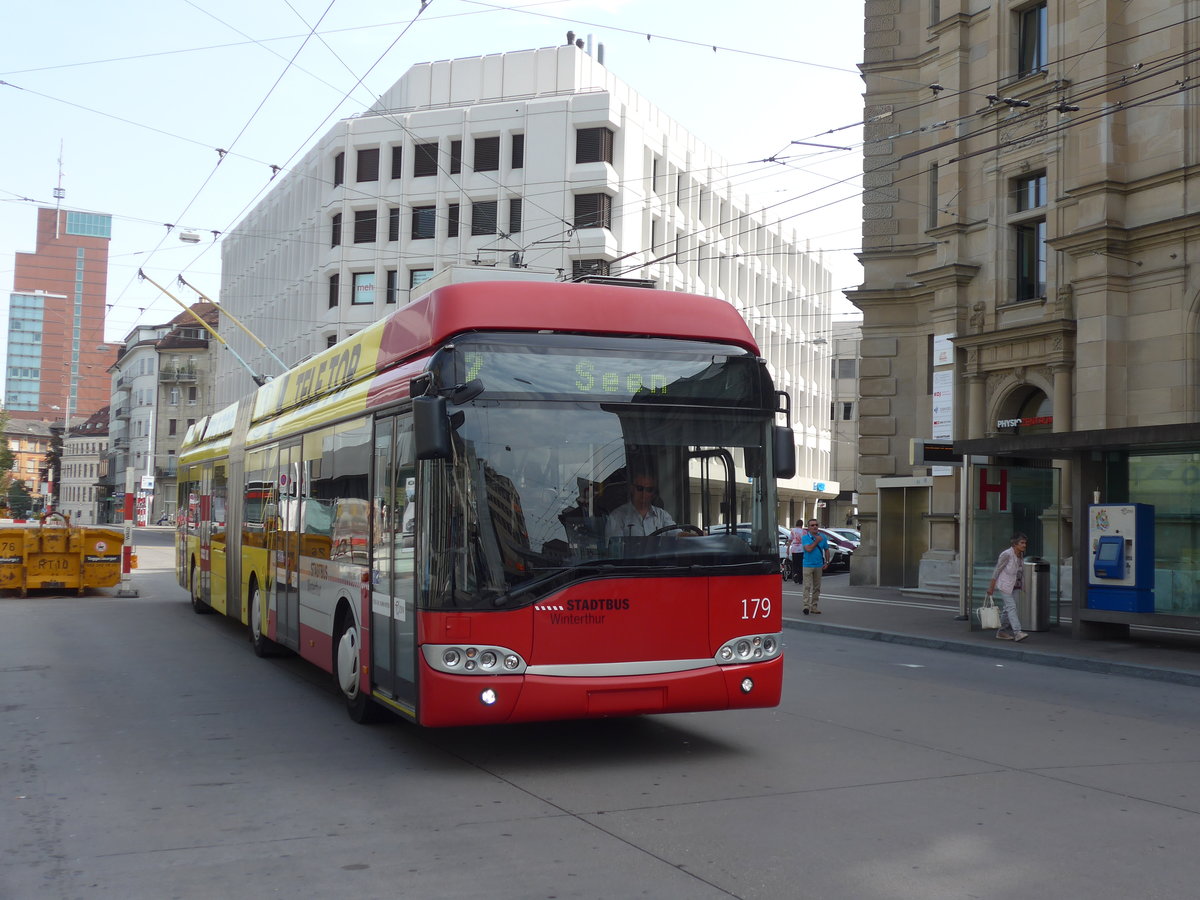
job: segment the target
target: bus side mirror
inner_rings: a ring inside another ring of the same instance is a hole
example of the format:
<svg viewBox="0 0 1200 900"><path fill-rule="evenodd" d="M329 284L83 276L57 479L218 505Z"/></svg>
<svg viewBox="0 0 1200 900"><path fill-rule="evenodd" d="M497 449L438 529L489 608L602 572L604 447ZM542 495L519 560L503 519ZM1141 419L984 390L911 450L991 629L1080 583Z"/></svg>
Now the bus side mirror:
<svg viewBox="0 0 1200 900"><path fill-rule="evenodd" d="M765 453L763 447L746 447L743 451L745 470L746 475L750 478L761 478L763 474ZM727 515L727 510L722 509L722 513Z"/></svg>
<svg viewBox="0 0 1200 900"><path fill-rule="evenodd" d="M433 459L448 459L451 454L451 429L447 411L447 402L445 398L437 396L421 396L413 399L413 420L415 455L418 460Z"/></svg>
<svg viewBox="0 0 1200 900"><path fill-rule="evenodd" d="M773 430L774 448L774 473L777 478L793 478L796 473L796 457L794 433L792 428L784 426L775 426Z"/></svg>

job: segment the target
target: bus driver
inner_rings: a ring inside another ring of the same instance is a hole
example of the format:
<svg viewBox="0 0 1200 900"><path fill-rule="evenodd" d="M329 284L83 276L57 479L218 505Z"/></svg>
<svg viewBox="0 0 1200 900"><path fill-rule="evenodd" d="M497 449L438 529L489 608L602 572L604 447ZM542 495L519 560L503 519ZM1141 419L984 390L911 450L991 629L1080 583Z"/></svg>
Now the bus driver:
<svg viewBox="0 0 1200 900"><path fill-rule="evenodd" d="M660 529L676 525L675 521L667 511L651 503L656 491L656 480L649 472L640 471L633 476L629 501L617 507L609 514L606 530L606 539L649 536Z"/></svg>

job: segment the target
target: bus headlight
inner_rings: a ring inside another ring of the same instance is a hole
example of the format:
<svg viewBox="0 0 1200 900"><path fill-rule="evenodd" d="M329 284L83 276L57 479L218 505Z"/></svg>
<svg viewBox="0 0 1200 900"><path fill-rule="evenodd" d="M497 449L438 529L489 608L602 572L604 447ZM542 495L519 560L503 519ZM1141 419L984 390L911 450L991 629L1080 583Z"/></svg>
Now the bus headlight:
<svg viewBox="0 0 1200 900"><path fill-rule="evenodd" d="M758 634L734 638L724 643L713 656L718 664L740 664L771 660L780 656L782 652L781 634Z"/></svg>
<svg viewBox="0 0 1200 900"><path fill-rule="evenodd" d="M526 670L527 664L519 654L507 648L491 645L475 645L471 646L426 644L422 646L421 651L426 664L436 671L460 675L521 674Z"/></svg>

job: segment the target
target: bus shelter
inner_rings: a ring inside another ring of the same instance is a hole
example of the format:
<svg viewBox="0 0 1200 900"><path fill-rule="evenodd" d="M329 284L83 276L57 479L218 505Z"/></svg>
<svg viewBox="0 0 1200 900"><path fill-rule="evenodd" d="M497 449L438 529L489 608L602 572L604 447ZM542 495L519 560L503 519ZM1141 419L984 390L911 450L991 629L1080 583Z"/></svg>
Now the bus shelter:
<svg viewBox="0 0 1200 900"><path fill-rule="evenodd" d="M964 610L977 628L977 613L996 559L1015 531L1029 536L1028 555L1048 562L1050 624L1069 624L1076 638L1125 637L1135 625L1191 631L1200 628L1200 423L1067 432L1002 435L954 442L954 452L965 459L960 516ZM1145 527L1153 554L1146 560L1144 601L1111 603L1096 588L1097 526L1106 524L1109 507L1134 506L1148 513Z"/></svg>

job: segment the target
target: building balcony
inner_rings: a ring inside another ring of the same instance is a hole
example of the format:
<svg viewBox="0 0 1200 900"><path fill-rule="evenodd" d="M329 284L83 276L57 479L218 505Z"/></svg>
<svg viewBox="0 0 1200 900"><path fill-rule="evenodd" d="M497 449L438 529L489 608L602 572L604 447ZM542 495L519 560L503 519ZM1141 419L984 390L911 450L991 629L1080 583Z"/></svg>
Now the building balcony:
<svg viewBox="0 0 1200 900"><path fill-rule="evenodd" d="M120 420L123 419L128 419L130 415L130 408L127 406L118 406L112 413L112 418Z"/></svg>
<svg viewBox="0 0 1200 900"><path fill-rule="evenodd" d="M188 367L164 367L159 369L158 375L160 383L195 383L197 380L197 374L194 368Z"/></svg>
<svg viewBox="0 0 1200 900"><path fill-rule="evenodd" d="M177 474L177 464L173 461L164 466L156 466L155 470L156 478L175 478Z"/></svg>
<svg viewBox="0 0 1200 900"><path fill-rule="evenodd" d="M112 447L117 450L126 450L129 446L129 441L128 437L122 436L112 438L111 443Z"/></svg>

